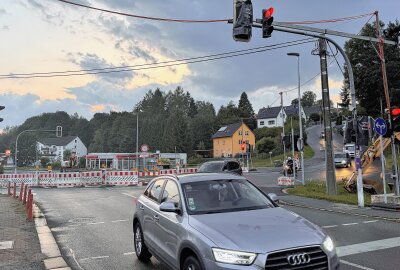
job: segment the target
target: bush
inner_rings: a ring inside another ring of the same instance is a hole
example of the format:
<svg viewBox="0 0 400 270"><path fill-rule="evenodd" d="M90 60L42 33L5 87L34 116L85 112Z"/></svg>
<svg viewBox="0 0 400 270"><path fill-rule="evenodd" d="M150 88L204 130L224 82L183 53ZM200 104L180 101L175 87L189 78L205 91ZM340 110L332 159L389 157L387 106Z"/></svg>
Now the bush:
<svg viewBox="0 0 400 270"><path fill-rule="evenodd" d="M50 161L48 157L41 157L40 162L42 166L42 167L46 167L47 165Z"/></svg>
<svg viewBox="0 0 400 270"><path fill-rule="evenodd" d="M80 158L79 159L79 168L86 168L86 158L82 157Z"/></svg>
<svg viewBox="0 0 400 270"><path fill-rule="evenodd" d="M320 115L317 113L312 113L310 116L310 120L317 122L319 122L321 119Z"/></svg>
<svg viewBox="0 0 400 270"><path fill-rule="evenodd" d="M4 174L4 167L2 166L0 166L0 174Z"/></svg>
<svg viewBox="0 0 400 270"><path fill-rule="evenodd" d="M267 153L271 152L274 148L276 148L275 140L273 138L269 137L265 137L258 141L257 140L256 147L257 153L261 154L262 153Z"/></svg>
<svg viewBox="0 0 400 270"><path fill-rule="evenodd" d="M196 155L196 154L188 158L188 164L191 165L196 165L204 162L204 158L202 156L198 155Z"/></svg>
<svg viewBox="0 0 400 270"><path fill-rule="evenodd" d="M51 165L53 170L57 169L61 169L61 162L57 161L55 163L54 161Z"/></svg>
<svg viewBox="0 0 400 270"><path fill-rule="evenodd" d="M256 129L253 131L255 135L256 139L256 141L260 140L265 137L270 137L274 138L279 137L281 136L282 128L280 127L273 127L269 128L267 127L263 127L265 128L260 128Z"/></svg>

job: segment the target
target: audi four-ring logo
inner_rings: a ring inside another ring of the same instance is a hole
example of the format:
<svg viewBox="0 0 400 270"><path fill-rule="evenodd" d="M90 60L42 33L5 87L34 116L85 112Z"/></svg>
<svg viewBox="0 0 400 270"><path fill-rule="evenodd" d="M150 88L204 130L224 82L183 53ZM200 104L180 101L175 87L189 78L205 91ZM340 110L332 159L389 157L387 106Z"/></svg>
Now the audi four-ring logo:
<svg viewBox="0 0 400 270"><path fill-rule="evenodd" d="M311 258L309 254L305 253L299 253L297 254L293 254L288 256L287 259L288 263L293 266L305 264L309 263L311 260Z"/></svg>

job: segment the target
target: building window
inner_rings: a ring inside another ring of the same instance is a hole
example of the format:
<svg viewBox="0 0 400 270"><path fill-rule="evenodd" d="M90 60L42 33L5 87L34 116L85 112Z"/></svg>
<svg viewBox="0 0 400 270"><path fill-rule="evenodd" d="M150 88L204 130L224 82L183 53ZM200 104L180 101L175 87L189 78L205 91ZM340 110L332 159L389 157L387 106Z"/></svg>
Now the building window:
<svg viewBox="0 0 400 270"><path fill-rule="evenodd" d="M264 121L260 121L260 126L264 126Z"/></svg>
<svg viewBox="0 0 400 270"><path fill-rule="evenodd" d="M249 135L249 131L245 131L245 136L248 136Z"/></svg>
<svg viewBox="0 0 400 270"><path fill-rule="evenodd" d="M268 125L275 125L275 120L270 120L269 122L268 120Z"/></svg>
<svg viewBox="0 0 400 270"><path fill-rule="evenodd" d="M241 145L243 141L241 140L239 140L239 145Z"/></svg>
<svg viewBox="0 0 400 270"><path fill-rule="evenodd" d="M241 130L239 130L239 135L241 136L243 134Z"/></svg>
<svg viewBox="0 0 400 270"><path fill-rule="evenodd" d="M246 140L246 144L249 144L249 140Z"/></svg>

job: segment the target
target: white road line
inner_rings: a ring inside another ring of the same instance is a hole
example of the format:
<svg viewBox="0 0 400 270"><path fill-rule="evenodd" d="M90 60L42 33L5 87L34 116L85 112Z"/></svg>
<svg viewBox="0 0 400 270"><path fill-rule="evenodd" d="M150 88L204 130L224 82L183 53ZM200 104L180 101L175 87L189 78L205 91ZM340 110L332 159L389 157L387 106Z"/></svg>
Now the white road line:
<svg viewBox="0 0 400 270"><path fill-rule="evenodd" d="M371 220L367 221L362 222L364 223L370 223L377 222L380 220Z"/></svg>
<svg viewBox="0 0 400 270"><path fill-rule="evenodd" d="M138 198L130 194L126 193L122 193L122 194L133 198Z"/></svg>
<svg viewBox="0 0 400 270"><path fill-rule="evenodd" d="M95 257L91 257L91 259L100 259L109 258L109 256L99 256Z"/></svg>
<svg viewBox="0 0 400 270"><path fill-rule="evenodd" d="M127 253L122 254L124 255L134 255L136 253L134 252L129 252Z"/></svg>
<svg viewBox="0 0 400 270"><path fill-rule="evenodd" d="M325 226L322 226L322 228L331 228L338 227L338 225L329 225Z"/></svg>
<svg viewBox="0 0 400 270"><path fill-rule="evenodd" d="M87 223L87 225L92 225L103 224L106 222L97 222L93 223Z"/></svg>
<svg viewBox="0 0 400 270"><path fill-rule="evenodd" d="M380 240L350 245L337 247L337 253L339 257L342 257L361 253L379 250L397 247L400 247L400 237L394 237L396 238L391 238Z"/></svg>
<svg viewBox="0 0 400 270"><path fill-rule="evenodd" d="M343 224L341 225L345 226L357 225L359 223L349 223L345 224Z"/></svg>
<svg viewBox="0 0 400 270"><path fill-rule="evenodd" d="M355 267L360 269L367 270L374 270L374 269L366 267L353 263L343 260L340 260L341 263Z"/></svg>
<svg viewBox="0 0 400 270"><path fill-rule="evenodd" d="M110 221L113 223L122 222L126 222L130 220L126 219L124 220L118 220Z"/></svg>

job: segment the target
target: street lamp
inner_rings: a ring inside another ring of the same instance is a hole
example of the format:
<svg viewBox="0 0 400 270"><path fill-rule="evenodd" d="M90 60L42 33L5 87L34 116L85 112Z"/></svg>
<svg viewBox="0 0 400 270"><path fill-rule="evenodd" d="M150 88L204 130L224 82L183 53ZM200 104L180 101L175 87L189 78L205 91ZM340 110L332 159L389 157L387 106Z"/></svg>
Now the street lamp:
<svg viewBox="0 0 400 270"><path fill-rule="evenodd" d="M297 57L298 81L298 111L299 119L300 139L300 148L302 149L299 149L301 154L301 158L302 178L302 182L303 186L305 184L305 180L304 171L305 170L304 165L304 149L303 151L304 145L303 141L302 124L301 105L300 85L300 54L295 52L290 52L292 53L287 53L288 56L293 56Z"/></svg>

